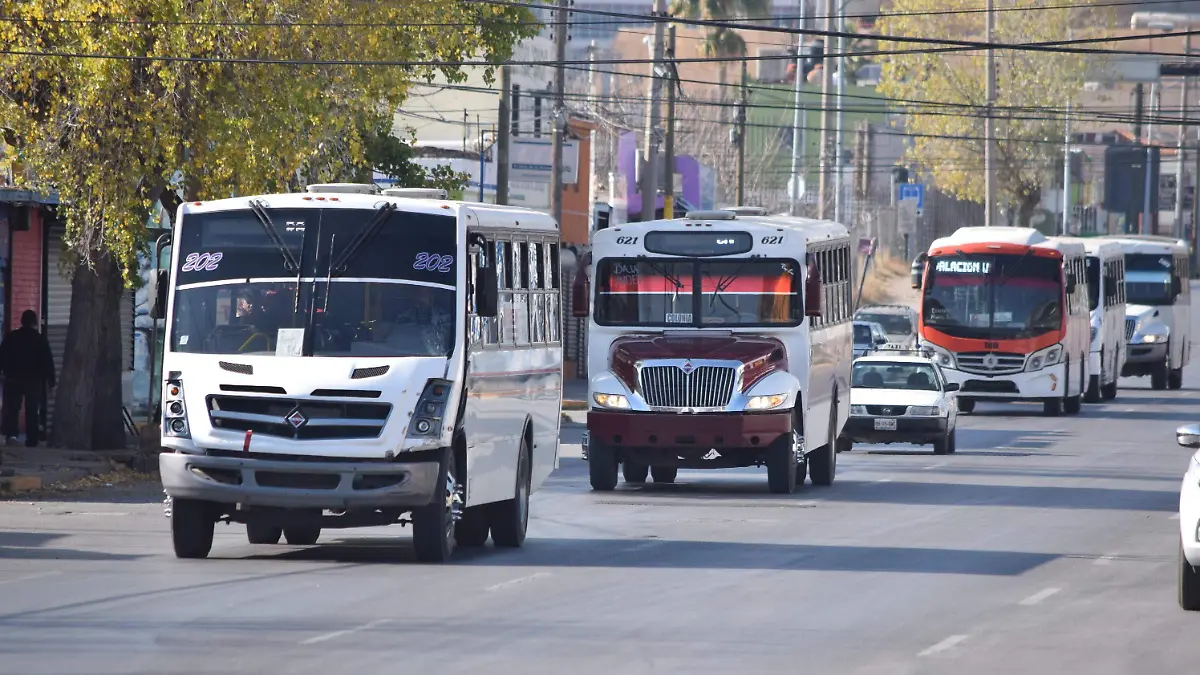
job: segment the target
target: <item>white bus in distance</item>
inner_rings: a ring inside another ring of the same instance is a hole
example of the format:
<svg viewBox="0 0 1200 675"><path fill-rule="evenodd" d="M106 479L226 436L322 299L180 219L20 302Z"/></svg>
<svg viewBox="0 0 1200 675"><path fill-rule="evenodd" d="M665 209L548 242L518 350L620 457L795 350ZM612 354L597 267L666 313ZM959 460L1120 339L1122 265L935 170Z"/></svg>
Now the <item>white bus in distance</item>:
<svg viewBox="0 0 1200 675"><path fill-rule="evenodd" d="M1189 250L1186 242L1172 238L1146 235L1122 235L1105 238L1119 244L1125 256L1125 297L1126 303L1125 336L1127 344L1126 362L1122 372L1123 376L1150 376L1152 389L1181 389L1183 384L1183 369L1190 362L1191 341L1190 337L1191 321L1189 270Z"/></svg>
<svg viewBox="0 0 1200 675"><path fill-rule="evenodd" d="M627 483L674 482L679 468L725 468L766 465L770 492L789 495L808 475L817 486L833 483L842 430L848 416L852 354L852 267L850 241L846 228L836 223L731 210L690 213L682 219L632 223L594 233L590 260L582 266L574 284L573 313L590 317L588 347L589 407L586 449L591 486L600 492L615 489L619 470ZM595 295L590 294L590 279L595 278Z"/></svg>
<svg viewBox="0 0 1200 675"><path fill-rule="evenodd" d="M1098 238L1062 238L1081 242L1086 249L1085 269L1091 325L1090 334L1089 381L1084 400L1090 402L1116 399L1119 378L1126 359L1125 336L1125 262L1122 250L1117 243Z"/></svg>
<svg viewBox="0 0 1200 675"><path fill-rule="evenodd" d="M448 560L458 546L480 546L490 537L497 546L520 547L527 532L529 497L556 466L561 402L562 362L557 225L551 217L524 209L406 197L403 189L378 194L373 185L309 185L308 192L186 203L179 208L173 231L171 266L152 279L153 315L164 315L168 329L164 358L161 471L176 556L201 559L209 554L217 521L245 523L250 543L313 545L323 529L411 523L416 558L430 563Z"/></svg>

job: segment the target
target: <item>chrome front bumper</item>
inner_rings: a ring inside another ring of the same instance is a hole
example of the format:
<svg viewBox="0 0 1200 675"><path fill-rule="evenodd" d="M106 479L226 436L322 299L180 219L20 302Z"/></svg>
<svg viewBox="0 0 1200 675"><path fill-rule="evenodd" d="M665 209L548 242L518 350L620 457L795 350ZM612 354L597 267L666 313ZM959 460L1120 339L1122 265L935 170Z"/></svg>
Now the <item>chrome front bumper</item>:
<svg viewBox="0 0 1200 675"><path fill-rule="evenodd" d="M363 508L416 508L430 503L435 495L440 463L426 454L421 461L370 462L284 461L174 453L164 453L159 456L160 471L164 489L170 497L259 506L334 509Z"/></svg>

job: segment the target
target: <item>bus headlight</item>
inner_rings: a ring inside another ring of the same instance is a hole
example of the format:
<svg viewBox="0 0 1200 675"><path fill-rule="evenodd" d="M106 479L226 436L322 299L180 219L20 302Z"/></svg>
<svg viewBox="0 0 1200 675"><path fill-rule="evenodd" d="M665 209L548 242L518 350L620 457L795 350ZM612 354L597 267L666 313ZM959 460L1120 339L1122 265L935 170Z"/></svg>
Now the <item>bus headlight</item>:
<svg viewBox="0 0 1200 675"><path fill-rule="evenodd" d="M630 405L628 399L624 395L616 394L597 393L592 396L596 404L603 408L616 409L629 409Z"/></svg>
<svg viewBox="0 0 1200 675"><path fill-rule="evenodd" d="M1061 358L1063 353L1063 348L1061 344L1056 344L1033 354L1029 359L1027 364L1026 371L1029 372L1036 371L1057 364Z"/></svg>
<svg viewBox="0 0 1200 675"><path fill-rule="evenodd" d="M448 400L452 385L450 381L442 379L430 379L417 402L407 433L408 437L436 437L441 435Z"/></svg>
<svg viewBox="0 0 1200 675"><path fill-rule="evenodd" d="M163 436L178 438L191 438L187 418L187 414L181 380L168 380L164 388L163 405L162 432Z"/></svg>
<svg viewBox="0 0 1200 675"><path fill-rule="evenodd" d="M1160 324L1156 324L1147 327L1134 336L1132 342L1136 344L1159 344L1167 342L1169 336L1169 332L1167 328Z"/></svg>
<svg viewBox="0 0 1200 675"><path fill-rule="evenodd" d="M764 410L776 408L784 404L787 400L788 396L785 394L776 394L772 395L760 395L751 397L747 403L746 409L751 410Z"/></svg>
<svg viewBox="0 0 1200 675"><path fill-rule="evenodd" d="M953 354L948 351L928 343L921 345L922 355L930 359L941 367L950 368L956 368L956 363Z"/></svg>

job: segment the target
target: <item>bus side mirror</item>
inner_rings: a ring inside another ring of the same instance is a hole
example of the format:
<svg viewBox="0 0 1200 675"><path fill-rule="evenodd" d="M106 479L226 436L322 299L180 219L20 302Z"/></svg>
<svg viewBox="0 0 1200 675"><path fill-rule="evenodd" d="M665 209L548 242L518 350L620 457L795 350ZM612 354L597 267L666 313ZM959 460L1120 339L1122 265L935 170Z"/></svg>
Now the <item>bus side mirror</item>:
<svg viewBox="0 0 1200 675"><path fill-rule="evenodd" d="M820 317L822 314L821 295L821 284L819 270L814 262L809 262L805 283L805 315L809 317Z"/></svg>
<svg viewBox="0 0 1200 675"><path fill-rule="evenodd" d="M959 391L960 387L959 383L947 383L944 390L948 393L951 392L955 392Z"/></svg>
<svg viewBox="0 0 1200 675"><path fill-rule="evenodd" d="M475 312L477 316L493 318L498 315L498 269L494 259L494 255L489 256L483 248L479 254L480 265L477 269L474 296Z"/></svg>
<svg viewBox="0 0 1200 675"><path fill-rule="evenodd" d="M919 290L922 286L925 261L925 254L916 257L911 264L911 287Z"/></svg>
<svg viewBox="0 0 1200 675"><path fill-rule="evenodd" d="M154 320L165 318L167 306L167 292L169 288L169 271L165 269L160 269L150 276L147 286L147 299L149 303L149 315Z"/></svg>
<svg viewBox="0 0 1200 675"><path fill-rule="evenodd" d="M1066 292L1069 296L1075 292L1077 286L1077 282L1076 275L1073 273L1067 275Z"/></svg>
<svg viewBox="0 0 1200 675"><path fill-rule="evenodd" d="M572 284L572 316L576 318L587 318L589 315L590 293L590 282L587 272L587 266L583 260L580 260Z"/></svg>

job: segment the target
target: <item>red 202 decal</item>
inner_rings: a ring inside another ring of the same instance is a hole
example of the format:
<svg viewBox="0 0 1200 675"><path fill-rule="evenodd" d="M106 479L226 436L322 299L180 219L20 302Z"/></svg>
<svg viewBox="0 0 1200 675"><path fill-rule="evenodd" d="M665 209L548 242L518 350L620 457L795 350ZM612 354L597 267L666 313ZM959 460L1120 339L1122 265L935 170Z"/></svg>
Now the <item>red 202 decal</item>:
<svg viewBox="0 0 1200 675"><path fill-rule="evenodd" d="M181 270L182 272L195 271L215 271L223 257L223 253L219 252L213 253L192 253L187 255Z"/></svg>

